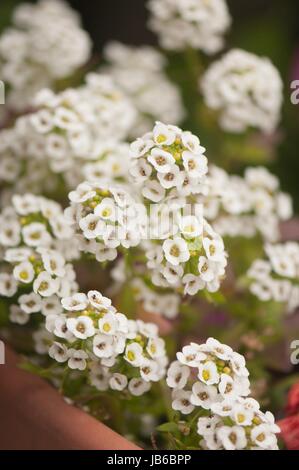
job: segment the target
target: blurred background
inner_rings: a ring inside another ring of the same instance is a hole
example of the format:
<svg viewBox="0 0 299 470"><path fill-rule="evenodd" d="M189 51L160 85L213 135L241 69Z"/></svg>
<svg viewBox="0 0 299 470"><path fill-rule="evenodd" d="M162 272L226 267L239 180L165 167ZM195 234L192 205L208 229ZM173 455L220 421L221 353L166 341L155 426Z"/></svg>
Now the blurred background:
<svg viewBox="0 0 299 470"><path fill-rule="evenodd" d="M298 182L299 170L299 105L295 106L290 101L291 90L290 85L291 81L299 78L299 0L226 0L233 18L233 26L227 37L227 48L238 47L262 55L268 56L280 71L285 84L285 97L283 123L281 132L278 156L269 166L281 179L282 188L293 195L296 212L299 213L299 186ZM148 14L146 7L146 0L101 0L97 1L69 0L70 4L81 14L84 26L91 36L94 44L95 52L101 57L102 48L107 41L115 39L131 45L148 44L156 45L157 41L155 36L147 29L146 25ZM1 0L0 9L0 31L9 25L12 9L22 1L18 0Z"/></svg>

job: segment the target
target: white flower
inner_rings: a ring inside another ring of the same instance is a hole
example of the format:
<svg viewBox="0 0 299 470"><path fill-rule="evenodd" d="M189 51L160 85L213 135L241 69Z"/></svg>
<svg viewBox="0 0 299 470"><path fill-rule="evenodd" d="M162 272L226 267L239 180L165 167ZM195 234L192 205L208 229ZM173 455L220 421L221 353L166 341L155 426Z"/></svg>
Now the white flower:
<svg viewBox="0 0 299 470"><path fill-rule="evenodd" d="M253 409L247 408L246 407L243 403L238 403L234 405L233 410L233 416L236 423L241 426L250 426L254 417L254 413Z"/></svg>
<svg viewBox="0 0 299 470"><path fill-rule="evenodd" d="M29 321L30 317L27 313L22 310L18 305L11 305L10 308L9 318L11 322L16 323L20 325L24 325L25 324Z"/></svg>
<svg viewBox="0 0 299 470"><path fill-rule="evenodd" d="M140 368L140 374L143 379L147 382L154 381L158 381L159 379L159 364L153 360L145 359L144 359Z"/></svg>
<svg viewBox="0 0 299 470"><path fill-rule="evenodd" d="M130 392L133 396L140 396L147 392L150 389L151 385L149 382L145 382L144 380L136 378L132 378L129 383L128 388Z"/></svg>
<svg viewBox="0 0 299 470"><path fill-rule="evenodd" d="M65 275L65 260L61 254L53 250L46 250L42 249L40 251L45 270L50 274L53 276L62 277Z"/></svg>
<svg viewBox="0 0 299 470"><path fill-rule="evenodd" d="M210 282L214 280L215 278L215 264L204 256L200 256L199 259L198 263L198 267L199 275L202 280L206 282Z"/></svg>
<svg viewBox="0 0 299 470"><path fill-rule="evenodd" d="M279 122L282 99L282 81L277 70L267 58L262 58L242 50L235 49L230 51L219 60L211 65L201 81L201 87L207 106L220 112L220 124L223 129L233 132L243 132L248 127L255 127L267 132L273 131Z"/></svg>
<svg viewBox="0 0 299 470"><path fill-rule="evenodd" d="M231 347L228 346L221 343L217 340L214 338L208 338L205 347L207 352L211 352L216 355L219 359L226 360L224 361L231 360L234 356L237 360L237 356L240 356L244 361L243 363L245 367L245 360L243 356L238 355L238 353L234 353Z"/></svg>
<svg viewBox="0 0 299 470"><path fill-rule="evenodd" d="M21 240L20 234L21 230L20 224L15 220L9 220L5 222L5 225L0 228L0 244L4 246L15 246L19 244Z"/></svg>
<svg viewBox="0 0 299 470"><path fill-rule="evenodd" d="M225 398L234 398L234 397L238 396L239 392L238 386L236 381L233 380L233 378L226 374L221 374L220 381L218 386L220 394Z"/></svg>
<svg viewBox="0 0 299 470"><path fill-rule="evenodd" d="M168 262L174 265L177 265L183 262L187 262L190 257L190 255L187 244L182 238L177 237L177 238L165 240L163 244L163 248L164 254Z"/></svg>
<svg viewBox="0 0 299 470"><path fill-rule="evenodd" d="M144 185L142 189L142 194L144 198L148 199L153 202L159 202L164 198L165 194L165 189L161 187L161 186L158 181L147 181Z"/></svg>
<svg viewBox="0 0 299 470"><path fill-rule="evenodd" d="M65 310L75 311L79 311L83 310L87 307L88 303L87 296L81 292L70 297L62 298L61 301L62 305Z"/></svg>
<svg viewBox="0 0 299 470"><path fill-rule="evenodd" d="M205 250L208 259L215 262L221 262L225 259L224 254L224 244L222 239L215 239L211 240L211 239L205 237L204 239L203 237L203 246Z"/></svg>
<svg viewBox="0 0 299 470"><path fill-rule="evenodd" d="M217 367L215 363L211 361L208 361L203 364L198 365L198 378L203 382L208 385L212 385L218 383L219 381L219 374L217 370Z"/></svg>
<svg viewBox="0 0 299 470"><path fill-rule="evenodd" d="M158 148L153 148L155 149L152 149L150 154L148 158L148 160L155 168L158 172L163 173L168 173L171 169L174 163L175 163L175 159L174 158L170 153Z"/></svg>
<svg viewBox="0 0 299 470"><path fill-rule="evenodd" d="M232 413L235 407L235 401L234 397L233 399L227 398L229 399L225 399L222 401L216 402L212 404L211 405L211 411L222 417L231 416Z"/></svg>
<svg viewBox="0 0 299 470"><path fill-rule="evenodd" d="M128 381L127 377L125 375L118 373L114 373L110 379L109 382L111 389L121 391L125 389L127 385Z"/></svg>
<svg viewBox="0 0 299 470"><path fill-rule="evenodd" d="M88 355L85 351L81 350L76 350L72 348L68 350L68 358L69 356L68 362L68 366L70 369L81 370L81 371L86 369L86 364L87 366L86 360L88 359Z"/></svg>
<svg viewBox="0 0 299 470"><path fill-rule="evenodd" d="M80 339L85 339L90 337L94 335L95 333L95 329L93 325L93 321L88 317L84 316L80 316L76 318L68 318L66 323L67 325L68 330L76 337Z"/></svg>
<svg viewBox="0 0 299 470"><path fill-rule="evenodd" d="M7 249L5 252L4 258L7 262L12 263L16 263L20 262L25 261L29 258L32 253L31 249L27 248L10 248L12 249Z"/></svg>
<svg viewBox="0 0 299 470"><path fill-rule="evenodd" d="M218 394L216 386L206 385L199 382L197 382L193 384L192 389L192 394L190 400L192 404L196 406L200 406L205 409L210 409L212 404L216 402L217 400Z"/></svg>
<svg viewBox="0 0 299 470"><path fill-rule="evenodd" d="M58 279L53 279L50 274L45 271L42 271L37 277L34 281L33 284L33 290L34 292L39 294L43 297L49 297L57 292L59 288L59 283Z"/></svg>
<svg viewBox="0 0 299 470"><path fill-rule="evenodd" d="M100 391L104 391L108 390L109 386L109 380L110 376L109 369L100 365L96 362L90 365L90 372L89 377L90 383Z"/></svg>
<svg viewBox="0 0 299 470"><path fill-rule="evenodd" d="M93 352L97 357L102 358L108 358L112 356L113 356L114 350L114 344L113 346L114 341L113 336L111 336L104 334L98 334L94 336L93 341Z"/></svg>
<svg viewBox="0 0 299 470"><path fill-rule="evenodd" d="M146 160L142 158L139 159L133 163L130 169L130 173L133 177L136 182L140 184L141 183L147 180L150 176L152 172L152 166L148 164Z"/></svg>
<svg viewBox="0 0 299 470"><path fill-rule="evenodd" d="M133 142L131 143L130 148L133 157L143 156L144 155L154 146L154 142L153 141L149 139L145 140L144 137L142 138L138 138Z"/></svg>
<svg viewBox="0 0 299 470"><path fill-rule="evenodd" d="M4 272L0 274L0 295L6 297L11 297L17 292L18 286L17 282L16 281L12 275Z"/></svg>
<svg viewBox="0 0 299 470"><path fill-rule="evenodd" d="M200 362L205 360L207 357L205 353L201 352L200 347L193 343L191 344L183 347L182 352L178 352L176 355L178 360L181 364L186 365L192 367L197 367L200 363Z"/></svg>
<svg viewBox="0 0 299 470"><path fill-rule="evenodd" d="M35 113L34 112L30 118L30 121L35 129L37 130L37 132L42 134L50 132L52 129L54 124L53 120L53 116L51 112L50 112L46 109L41 109Z"/></svg>
<svg viewBox="0 0 299 470"><path fill-rule="evenodd" d="M101 202L101 203L97 205L94 211L95 215L106 221L115 221L117 218L117 207L114 200L111 198L104 198Z"/></svg>
<svg viewBox="0 0 299 470"><path fill-rule="evenodd" d="M215 429L217 425L220 421L220 419L215 416L213 417L200 417L197 422L197 431L199 435L205 436L206 434L214 432Z"/></svg>
<svg viewBox="0 0 299 470"><path fill-rule="evenodd" d="M183 164L186 171L191 178L199 178L203 176L207 173L208 169L207 163L207 159L204 155L200 154L195 154L192 152L188 151L184 151L182 154Z"/></svg>
<svg viewBox="0 0 299 470"><path fill-rule="evenodd" d="M140 367L144 364L144 359L143 350L139 343L133 342L126 347L124 359L132 365L136 367Z"/></svg>
<svg viewBox="0 0 299 470"><path fill-rule="evenodd" d="M69 341L72 341L74 337L72 333L68 330L67 325L67 318L63 315L62 315L51 314L46 317L46 328L56 336L65 339Z"/></svg>
<svg viewBox="0 0 299 470"><path fill-rule="evenodd" d="M222 442L223 447L227 450L240 450L245 448L247 444L247 440L246 438L245 431L242 427L236 426L221 426L217 431L217 435L218 439Z"/></svg>
<svg viewBox="0 0 299 470"><path fill-rule="evenodd" d="M186 274L182 279L182 281L185 287L184 288L184 295L188 294L191 295L195 295L198 291L203 289L205 286L205 282L198 276L196 276L192 274Z"/></svg>
<svg viewBox="0 0 299 470"><path fill-rule="evenodd" d="M176 136L174 129L160 122L157 122L153 130L153 138L154 142L158 145L172 145L175 140Z"/></svg>
<svg viewBox="0 0 299 470"><path fill-rule="evenodd" d="M81 219L80 218L79 224L80 228L83 232L84 233L84 237L88 239L94 239L103 234L104 229L105 225L101 219L100 216L94 214L90 214L85 217Z"/></svg>
<svg viewBox="0 0 299 470"><path fill-rule="evenodd" d="M162 48L172 50L183 50L189 47L201 50L208 54L212 54L217 52L224 46L224 40L223 36L229 27L231 22L229 11L225 0L209 0L209 2L196 0L150 0L148 4L151 13L149 25L152 30L158 34L159 42Z"/></svg>
<svg viewBox="0 0 299 470"><path fill-rule="evenodd" d="M188 131L186 131L181 134L182 142L187 149L195 154L200 154L204 153L205 149L204 147L200 146L200 142L198 137L194 135L190 132Z"/></svg>
<svg viewBox="0 0 299 470"><path fill-rule="evenodd" d="M101 311L104 311L109 309L111 305L111 300L108 298L103 296L97 291L92 290L94 291L89 291L87 295L88 299L92 306Z"/></svg>
<svg viewBox="0 0 299 470"><path fill-rule="evenodd" d="M93 189L92 185L86 182L79 184L75 191L71 191L68 196L71 202L78 203L84 202L90 199L96 195L96 191Z"/></svg>
<svg viewBox="0 0 299 470"><path fill-rule="evenodd" d="M154 359L158 358L165 355L165 341L161 338L155 338L155 337L149 339L146 349L149 355Z"/></svg>
<svg viewBox="0 0 299 470"><path fill-rule="evenodd" d="M27 215L31 213L34 213L39 211L40 207L39 208L40 203L39 199L35 196L31 194L27 193L29 194L20 195L16 194L12 197L12 202L14 207L16 211L19 215Z"/></svg>
<svg viewBox="0 0 299 470"><path fill-rule="evenodd" d="M164 268L163 267L162 273L165 278L170 285L178 285L181 278L182 278L184 271L183 267L181 265L175 266L171 264L167 263Z"/></svg>
<svg viewBox="0 0 299 470"><path fill-rule="evenodd" d="M182 390L174 390L173 395L172 408L177 411L180 411L183 415L189 414L195 409L194 405L192 405L191 400L191 392Z"/></svg>
<svg viewBox="0 0 299 470"><path fill-rule="evenodd" d="M21 308L24 312L28 314L41 311L41 307L42 301L41 297L38 294L32 293L28 294L24 294L22 295L18 298L18 302Z"/></svg>
<svg viewBox="0 0 299 470"><path fill-rule="evenodd" d="M190 373L190 369L186 366L180 364L179 361L174 361L170 366L167 373L167 378L166 380L169 387L177 389L183 389L187 383Z"/></svg>
<svg viewBox="0 0 299 470"><path fill-rule="evenodd" d="M118 323L116 315L112 313L106 313L99 321L98 323L99 331L104 334L111 335L115 335L117 331L118 327Z"/></svg>
<svg viewBox="0 0 299 470"><path fill-rule="evenodd" d="M195 216L186 216L181 218L179 225L180 230L183 235L187 238L195 238L201 235L202 234L203 224L201 220L200 220Z"/></svg>
<svg viewBox="0 0 299 470"><path fill-rule="evenodd" d="M167 172L159 172L157 176L159 181L159 182L164 189L169 189L175 187L176 187L180 188L183 184L183 176L178 166L172 164Z"/></svg>
<svg viewBox="0 0 299 470"><path fill-rule="evenodd" d="M32 265L29 261L25 261L14 267L13 274L16 280L20 281L20 282L28 284L32 282L35 276L35 274L34 269Z"/></svg>
<svg viewBox="0 0 299 470"><path fill-rule="evenodd" d="M42 246L48 246L51 242L51 237L49 233L48 233L44 224L38 222L34 222L27 225L22 228L22 234L24 241L26 245L35 247Z"/></svg>
<svg viewBox="0 0 299 470"><path fill-rule="evenodd" d="M49 349L49 356L59 363L62 363L66 362L69 358L69 352L66 346L63 344L56 342L55 341Z"/></svg>
<svg viewBox="0 0 299 470"><path fill-rule="evenodd" d="M55 295L54 295L47 298L45 298L41 299L41 312L44 316L56 314L58 315L62 313L62 306L59 298Z"/></svg>
<svg viewBox="0 0 299 470"><path fill-rule="evenodd" d="M244 356L236 352L232 352L231 355L229 351L230 350L223 349L223 344L220 350L217 346L218 351L218 355L220 353L221 349L224 351L226 350L230 356L230 362L233 370L236 375L239 376L248 377L249 373L246 367L246 362Z"/></svg>
<svg viewBox="0 0 299 470"><path fill-rule="evenodd" d="M254 443L259 447L263 449L269 449L275 445L276 443L276 439L274 435L272 434L270 426L267 424L260 424L252 429L251 434L251 438Z"/></svg>

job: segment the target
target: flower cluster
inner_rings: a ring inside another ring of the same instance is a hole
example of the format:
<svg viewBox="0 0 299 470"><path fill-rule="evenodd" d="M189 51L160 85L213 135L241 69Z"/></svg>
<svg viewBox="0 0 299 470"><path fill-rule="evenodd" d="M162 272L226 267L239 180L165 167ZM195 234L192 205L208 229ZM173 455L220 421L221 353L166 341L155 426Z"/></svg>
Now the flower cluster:
<svg viewBox="0 0 299 470"><path fill-rule="evenodd" d="M240 397L235 400L221 403L216 403L214 406L215 411L210 416L200 417L197 422L197 432L201 437L199 445L201 449L210 450L278 450L277 439L275 435L280 432L280 428L275 424L274 418L271 412L262 413L258 402L252 398L242 398Z"/></svg>
<svg viewBox="0 0 299 470"><path fill-rule="evenodd" d="M52 171L57 173L72 172L72 170L80 171L79 163L83 164L90 160L97 160L104 144L108 144L118 142L126 137L135 119L135 109L109 76L92 73L87 75L85 84L76 89L69 89L57 94L49 90L42 90L36 95L34 103L40 109L27 117L29 126L26 130L27 139L33 139L38 140L44 158L48 161Z"/></svg>
<svg viewBox="0 0 299 470"><path fill-rule="evenodd" d="M236 49L228 52L218 61L212 64L201 80L200 86L207 106L220 112L220 126L225 130L238 133L244 131L249 127L257 128L268 133L276 129L280 119L280 111L282 103L282 81L278 71L267 58L261 58L251 53Z"/></svg>
<svg viewBox="0 0 299 470"><path fill-rule="evenodd" d="M151 273L151 277L152 283L156 286L183 290L184 294L194 295L200 290L206 289L210 292L215 292L219 289L221 280L224 276L227 263L227 257L221 236L213 230L211 226L195 208L194 214L189 215L185 215L174 205L168 212L168 214L163 213L163 221L167 220L175 220L169 232L165 231L166 227L162 226L163 233L160 240L147 243L145 247L145 252L147 259L147 267ZM173 209L172 218L169 215Z"/></svg>
<svg viewBox="0 0 299 470"><path fill-rule="evenodd" d="M286 303L288 312L293 313L294 310L299 307L299 244L295 242L288 242L284 244L265 244L265 252L267 256L267 260L263 259L259 259L255 260L247 274L251 281L250 288L251 292L262 301L268 301L273 300L277 302Z"/></svg>
<svg viewBox="0 0 299 470"><path fill-rule="evenodd" d="M15 248L9 248L5 251L4 258L5 264L4 271L0 273L0 294L5 297L13 297L17 296L17 304L10 305L10 320L15 323L24 324L28 322L30 318L30 314L40 312L45 316L62 311L59 298L70 295L77 291L78 287L76 280L76 276L72 265L66 263L64 257L57 251L42 247L36 248L25 246ZM10 273L7 268L12 269Z"/></svg>
<svg viewBox="0 0 299 470"><path fill-rule="evenodd" d="M263 167L247 167L244 178L236 175L229 175L224 170L214 166L210 166L206 184L206 194L197 196L197 202L202 204L205 217L212 223L215 230L223 236L235 237L239 236L252 237L258 233L267 241L276 242L280 237L279 223L292 217L292 202L290 196L280 190L278 178Z"/></svg>
<svg viewBox="0 0 299 470"><path fill-rule="evenodd" d="M40 247L55 248L60 244L64 246L63 242L67 242L71 249L73 232L70 224L65 220L61 206L56 202L41 196L38 196L28 193L21 196L16 194L12 197L12 205L5 208L0 215L0 246L5 248L26 246L32 248Z"/></svg>
<svg viewBox="0 0 299 470"><path fill-rule="evenodd" d="M228 29L231 23L231 18L225 0L149 0L148 5L151 15L149 25L152 30L158 34L161 46L166 49L179 50L189 47L202 50L208 54L212 54L220 50L224 44L224 34Z"/></svg>
<svg viewBox="0 0 299 470"><path fill-rule="evenodd" d="M158 382L165 374L168 361L165 351L164 340L158 337L158 329L156 325L139 321L128 320L124 314L118 312L111 304L111 300L103 296L97 291L89 291L87 295L80 293L62 299L62 304L65 310L63 314L47 316L46 329L56 337L49 349L49 356L59 363L67 363L68 368L74 370L88 370L88 380L91 385L101 391L110 389L120 391L128 390L130 394L137 396L141 395L149 390L152 382Z"/></svg>
<svg viewBox="0 0 299 470"><path fill-rule="evenodd" d="M234 400L239 397L246 397L250 394L248 377L249 373L246 367L245 360L243 356L235 352L228 346L222 344L215 339L209 338L204 345L198 345L192 342L190 345L183 347L182 352L177 352L177 360L171 363L167 373L167 383L169 387L173 389L172 394L173 401L172 404L173 409L179 411L185 415L192 413L197 406L207 410L216 410L228 401Z"/></svg>
<svg viewBox="0 0 299 470"><path fill-rule="evenodd" d="M187 195L200 192L201 186L205 180L208 169L207 159L204 154L205 148L201 146L198 138L188 131L184 132L178 127L157 122L152 131L139 138L131 144L132 158L131 168L130 172L136 184L142 186L141 192L144 199L155 203L160 202L171 192L175 191L180 195Z"/></svg>
<svg viewBox="0 0 299 470"><path fill-rule="evenodd" d="M0 40L0 74L2 79L9 84L10 90L7 103L12 107L19 110L27 107L35 93L43 87L52 86L57 80L70 75L78 68L86 63L90 56L91 48L90 36L81 28L79 16L64 2L60 0L40 0L35 6L25 2L15 9L13 19L13 26L4 31Z"/></svg>
<svg viewBox="0 0 299 470"><path fill-rule="evenodd" d="M98 261L114 260L117 256L117 252L116 248L120 246L127 248L136 246L140 243L142 224L147 221L145 207L140 204L136 204L134 200L126 190L119 186L112 186L108 183L96 181L94 182L83 182L73 191L69 192L69 198L71 202L71 206L65 210L65 214L74 225L75 230L79 236L80 244L79 248L86 253L90 253L94 255Z"/></svg>
<svg viewBox="0 0 299 470"><path fill-rule="evenodd" d="M149 46L134 47L125 45L117 42L110 42L105 48L104 54L109 65L104 68L111 74L118 86L131 98L134 105L138 112L137 119L130 134L134 137L139 136L152 129L154 122L157 120L174 124L179 124L184 117L184 112L182 100L177 87L169 81L164 71L165 65L165 59L163 55L153 48Z"/></svg>
<svg viewBox="0 0 299 470"><path fill-rule="evenodd" d="M45 192L52 192L57 186L55 175L49 175L48 161L42 160L45 152L43 138L33 133L29 125L29 121L27 116L20 116L15 122L13 128L4 129L0 131L0 169L1 197L0 204L3 208L8 205L13 194L23 194L27 192L38 194Z"/></svg>
<svg viewBox="0 0 299 470"><path fill-rule="evenodd" d="M179 421L177 429L184 429L186 435L195 435L195 441L200 435L199 448L205 450L278 450L275 434L281 431L275 423L273 415L269 412L263 413L257 401L247 396L250 394L248 377L249 373L243 356L233 351L229 346L222 344L214 338L209 338L204 345L193 344L183 347L182 351L177 353L177 360L170 364L167 374L167 384L172 390L172 408L184 416L186 421ZM196 424L196 430L192 429ZM200 417L196 420L199 413Z"/></svg>

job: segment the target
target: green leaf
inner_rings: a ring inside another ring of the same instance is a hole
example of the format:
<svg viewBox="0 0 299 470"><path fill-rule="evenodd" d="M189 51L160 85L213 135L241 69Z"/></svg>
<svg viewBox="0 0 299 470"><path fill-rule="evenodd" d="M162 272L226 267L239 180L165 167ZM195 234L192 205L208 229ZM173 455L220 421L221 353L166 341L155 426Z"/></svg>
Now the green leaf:
<svg viewBox="0 0 299 470"><path fill-rule="evenodd" d="M178 431L178 427L176 423L172 422L168 422L158 426L157 429L158 431L162 432L171 433L175 433Z"/></svg>

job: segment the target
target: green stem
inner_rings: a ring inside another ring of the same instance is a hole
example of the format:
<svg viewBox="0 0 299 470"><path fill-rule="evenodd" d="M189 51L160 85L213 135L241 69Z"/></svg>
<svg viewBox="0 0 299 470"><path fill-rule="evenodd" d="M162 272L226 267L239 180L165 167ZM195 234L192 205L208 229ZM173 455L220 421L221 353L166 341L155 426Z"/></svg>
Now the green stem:
<svg viewBox="0 0 299 470"><path fill-rule="evenodd" d="M162 397L165 407L165 409L168 421L171 422L173 419L173 412L171 404L171 398L169 389L165 381L163 380L162 379L159 383L159 385L161 392Z"/></svg>

